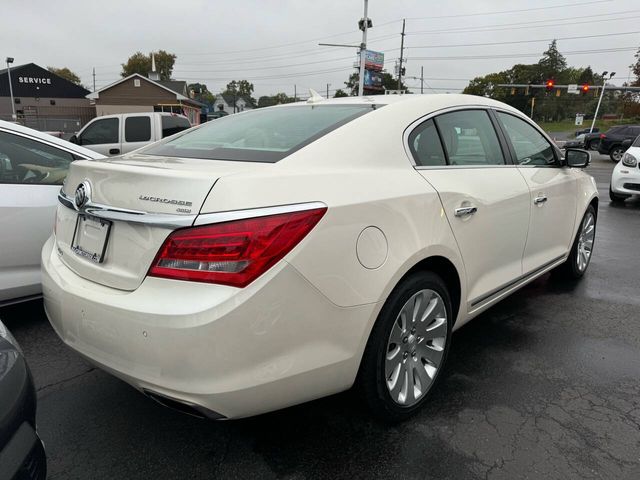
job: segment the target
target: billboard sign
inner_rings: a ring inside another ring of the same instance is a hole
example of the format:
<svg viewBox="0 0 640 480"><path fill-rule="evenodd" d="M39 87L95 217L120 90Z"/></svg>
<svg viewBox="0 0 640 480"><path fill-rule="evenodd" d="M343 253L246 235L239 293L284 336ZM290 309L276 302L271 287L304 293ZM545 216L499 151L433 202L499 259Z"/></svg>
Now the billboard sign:
<svg viewBox="0 0 640 480"><path fill-rule="evenodd" d="M370 50L365 50L365 68L369 70L380 71L383 69L384 63L384 53Z"/></svg>
<svg viewBox="0 0 640 480"><path fill-rule="evenodd" d="M382 72L378 71L370 70L365 70L364 83L364 88L371 90L384 90L383 83L383 76Z"/></svg>

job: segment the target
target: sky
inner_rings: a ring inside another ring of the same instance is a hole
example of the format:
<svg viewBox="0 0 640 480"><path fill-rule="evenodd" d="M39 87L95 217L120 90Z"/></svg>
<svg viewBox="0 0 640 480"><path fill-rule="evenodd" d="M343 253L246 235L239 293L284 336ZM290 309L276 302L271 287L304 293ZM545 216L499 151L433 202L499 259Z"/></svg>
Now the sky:
<svg viewBox="0 0 640 480"><path fill-rule="evenodd" d="M135 51L150 52L162 49L177 54L173 79L204 83L215 94L223 90L228 81L246 79L254 84L256 98L281 92L306 97L310 87L325 95L328 87L330 95L344 85L356 61L357 48L319 46L319 42L358 45L362 39L356 23L363 17L364 0L237 0L231 1L195 0L167 1L111 0L99 2L92 0L2 0L3 20L0 30L0 58L15 57L15 65L33 62L42 66L68 67L80 76L84 85L93 90L93 67L98 89L120 79L121 65ZM367 49L384 52L386 70L392 73L400 52L402 18L406 19L404 50L406 73L407 83L413 92L420 93L420 74L424 67L424 93L460 92L473 77L510 68L514 63L535 63L554 37L570 66L583 67L590 65L596 72L615 71L614 85L628 80L635 53L640 45L640 2L636 0L458 0L444 1L404 0L369 0L368 7L373 26L368 33Z"/></svg>

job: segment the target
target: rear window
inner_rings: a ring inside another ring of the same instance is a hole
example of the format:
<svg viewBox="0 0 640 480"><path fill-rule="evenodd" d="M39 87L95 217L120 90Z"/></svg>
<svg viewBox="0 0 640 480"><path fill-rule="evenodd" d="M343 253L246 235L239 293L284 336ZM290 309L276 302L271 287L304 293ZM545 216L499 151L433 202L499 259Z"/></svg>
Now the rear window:
<svg viewBox="0 0 640 480"><path fill-rule="evenodd" d="M180 116L169 115L161 117L162 131L162 138L173 135L180 132L192 128L187 118Z"/></svg>
<svg viewBox="0 0 640 480"><path fill-rule="evenodd" d="M278 161L333 130L374 109L373 105L306 105L262 109L227 116L171 139L155 144L140 151L143 154L218 160L266 162L273 163Z"/></svg>
<svg viewBox="0 0 640 480"><path fill-rule="evenodd" d="M147 116L138 116L136 117L127 117L125 120L125 142L142 142L151 140L151 119Z"/></svg>

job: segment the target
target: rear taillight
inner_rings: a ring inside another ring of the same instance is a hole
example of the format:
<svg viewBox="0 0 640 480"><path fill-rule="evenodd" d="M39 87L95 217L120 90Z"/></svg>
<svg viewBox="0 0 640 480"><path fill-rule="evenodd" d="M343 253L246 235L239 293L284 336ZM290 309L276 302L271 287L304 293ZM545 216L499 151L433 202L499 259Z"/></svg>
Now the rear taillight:
<svg viewBox="0 0 640 480"><path fill-rule="evenodd" d="M157 255L149 271L149 276L222 284L243 288L261 275L293 249L311 230L326 212L326 208L308 210L246 219L178 230L169 235Z"/></svg>
<svg viewBox="0 0 640 480"><path fill-rule="evenodd" d="M606 138L606 135L604 134L600 134L599 138L602 139Z"/></svg>

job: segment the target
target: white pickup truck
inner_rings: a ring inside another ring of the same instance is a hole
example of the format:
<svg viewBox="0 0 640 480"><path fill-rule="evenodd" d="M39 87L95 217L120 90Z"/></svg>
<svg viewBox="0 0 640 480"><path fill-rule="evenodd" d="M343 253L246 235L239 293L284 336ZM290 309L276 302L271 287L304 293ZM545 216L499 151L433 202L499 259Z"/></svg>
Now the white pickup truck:
<svg viewBox="0 0 640 480"><path fill-rule="evenodd" d="M191 127L189 120L185 116L164 112L150 112L146 113L136 113L109 115L98 117L90 121L76 134L70 138L70 142L80 145L106 156L112 156L127 153Z"/></svg>

